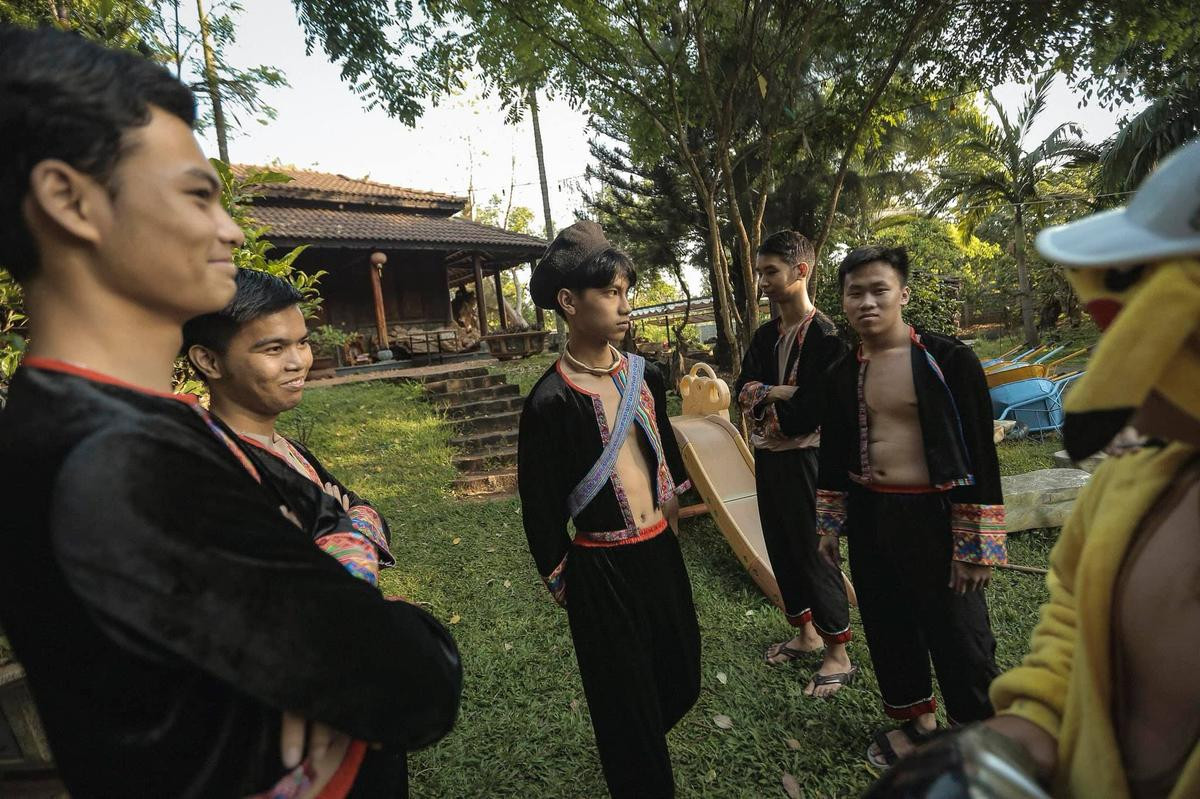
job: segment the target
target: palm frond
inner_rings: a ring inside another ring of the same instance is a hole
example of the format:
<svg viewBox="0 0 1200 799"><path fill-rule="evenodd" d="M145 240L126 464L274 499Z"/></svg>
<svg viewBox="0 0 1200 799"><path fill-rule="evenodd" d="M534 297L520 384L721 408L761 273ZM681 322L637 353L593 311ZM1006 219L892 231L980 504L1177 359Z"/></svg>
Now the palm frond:
<svg viewBox="0 0 1200 799"><path fill-rule="evenodd" d="M1125 124L1118 133L1103 144L1099 160L1100 168L1097 179L1097 187L1101 193L1132 191L1161 159L1178 147L1200 134L1200 83L1189 87L1181 87L1156 100Z"/></svg>

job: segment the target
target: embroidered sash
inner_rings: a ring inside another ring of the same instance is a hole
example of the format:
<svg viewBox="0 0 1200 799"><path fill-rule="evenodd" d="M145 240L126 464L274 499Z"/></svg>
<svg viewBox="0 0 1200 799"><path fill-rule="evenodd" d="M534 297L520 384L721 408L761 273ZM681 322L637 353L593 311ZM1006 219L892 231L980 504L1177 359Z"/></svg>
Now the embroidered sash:
<svg viewBox="0 0 1200 799"><path fill-rule="evenodd" d="M569 513L573 518L592 501L612 475L620 449L637 412L644 376L645 361L640 355L628 354L628 380L618 408L616 420L611 429L609 440L597 461L568 497L567 502ZM614 376L614 381L620 389L620 385Z"/></svg>

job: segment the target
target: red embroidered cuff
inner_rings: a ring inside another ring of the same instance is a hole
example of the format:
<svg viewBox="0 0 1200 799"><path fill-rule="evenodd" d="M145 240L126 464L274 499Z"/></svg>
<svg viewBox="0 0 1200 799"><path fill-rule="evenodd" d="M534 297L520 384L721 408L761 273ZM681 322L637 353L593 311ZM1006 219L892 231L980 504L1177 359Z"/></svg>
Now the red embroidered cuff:
<svg viewBox="0 0 1200 799"><path fill-rule="evenodd" d="M350 507L348 515L355 530L370 542L378 550L379 560L381 564L390 566L395 564L395 560L390 551L384 531L385 527L383 522L377 511L371 506L364 504L360 504Z"/></svg>
<svg viewBox="0 0 1200 799"><path fill-rule="evenodd" d="M818 489L816 493L817 531L819 535L832 535L839 536L844 533L848 492Z"/></svg>
<svg viewBox="0 0 1200 799"><path fill-rule="evenodd" d="M738 402L743 412L754 416L754 410L766 397L772 387L757 381L752 381L744 385L738 396Z"/></svg>
<svg viewBox="0 0 1200 799"><path fill-rule="evenodd" d="M1003 565L1007 563L1005 513L1003 505L989 505L953 503L951 509L951 522L953 534L953 560L988 566Z"/></svg>

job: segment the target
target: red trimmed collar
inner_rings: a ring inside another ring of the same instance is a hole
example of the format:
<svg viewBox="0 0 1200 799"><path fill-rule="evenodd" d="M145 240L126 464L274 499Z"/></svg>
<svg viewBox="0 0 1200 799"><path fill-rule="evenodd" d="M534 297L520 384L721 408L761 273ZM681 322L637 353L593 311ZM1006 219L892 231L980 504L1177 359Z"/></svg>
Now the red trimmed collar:
<svg viewBox="0 0 1200 799"><path fill-rule="evenodd" d="M88 368L84 366L52 358L32 356L23 359L22 366L41 370L58 372L86 379L90 381L119 387L147 395L174 400L193 406L198 406L199 398L194 395L163 392L136 385Z"/></svg>

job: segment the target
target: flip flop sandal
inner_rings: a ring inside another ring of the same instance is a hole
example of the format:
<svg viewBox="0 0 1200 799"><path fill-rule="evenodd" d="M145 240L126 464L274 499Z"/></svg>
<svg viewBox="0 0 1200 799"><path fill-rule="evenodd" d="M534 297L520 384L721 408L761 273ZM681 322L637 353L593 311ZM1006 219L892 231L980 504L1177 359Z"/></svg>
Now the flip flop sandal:
<svg viewBox="0 0 1200 799"><path fill-rule="evenodd" d="M768 665L774 666L785 665L803 656L813 654L815 650L810 650L796 649L789 646L785 643L775 644L767 648L764 657L764 662ZM784 655L785 660L772 662L772 658L777 658Z"/></svg>
<svg viewBox="0 0 1200 799"><path fill-rule="evenodd" d="M852 666L848 672L843 672L825 675L814 673L810 678L814 687L814 691L818 687L825 685L832 685L836 684L845 687L852 684L858 672L858 667ZM835 692L825 697L818 697L814 695L810 698L823 699L827 699L831 698L839 692Z"/></svg>
<svg viewBox="0 0 1200 799"><path fill-rule="evenodd" d="M866 760L874 767L885 770L895 764L899 758L892 745L887 733L898 730L914 747L919 746L929 738L937 734L940 730L936 728L932 731L925 731L919 728L915 719L911 719L893 730L881 730L874 735L872 741L878 749L878 757L872 754L869 746L866 752Z"/></svg>

